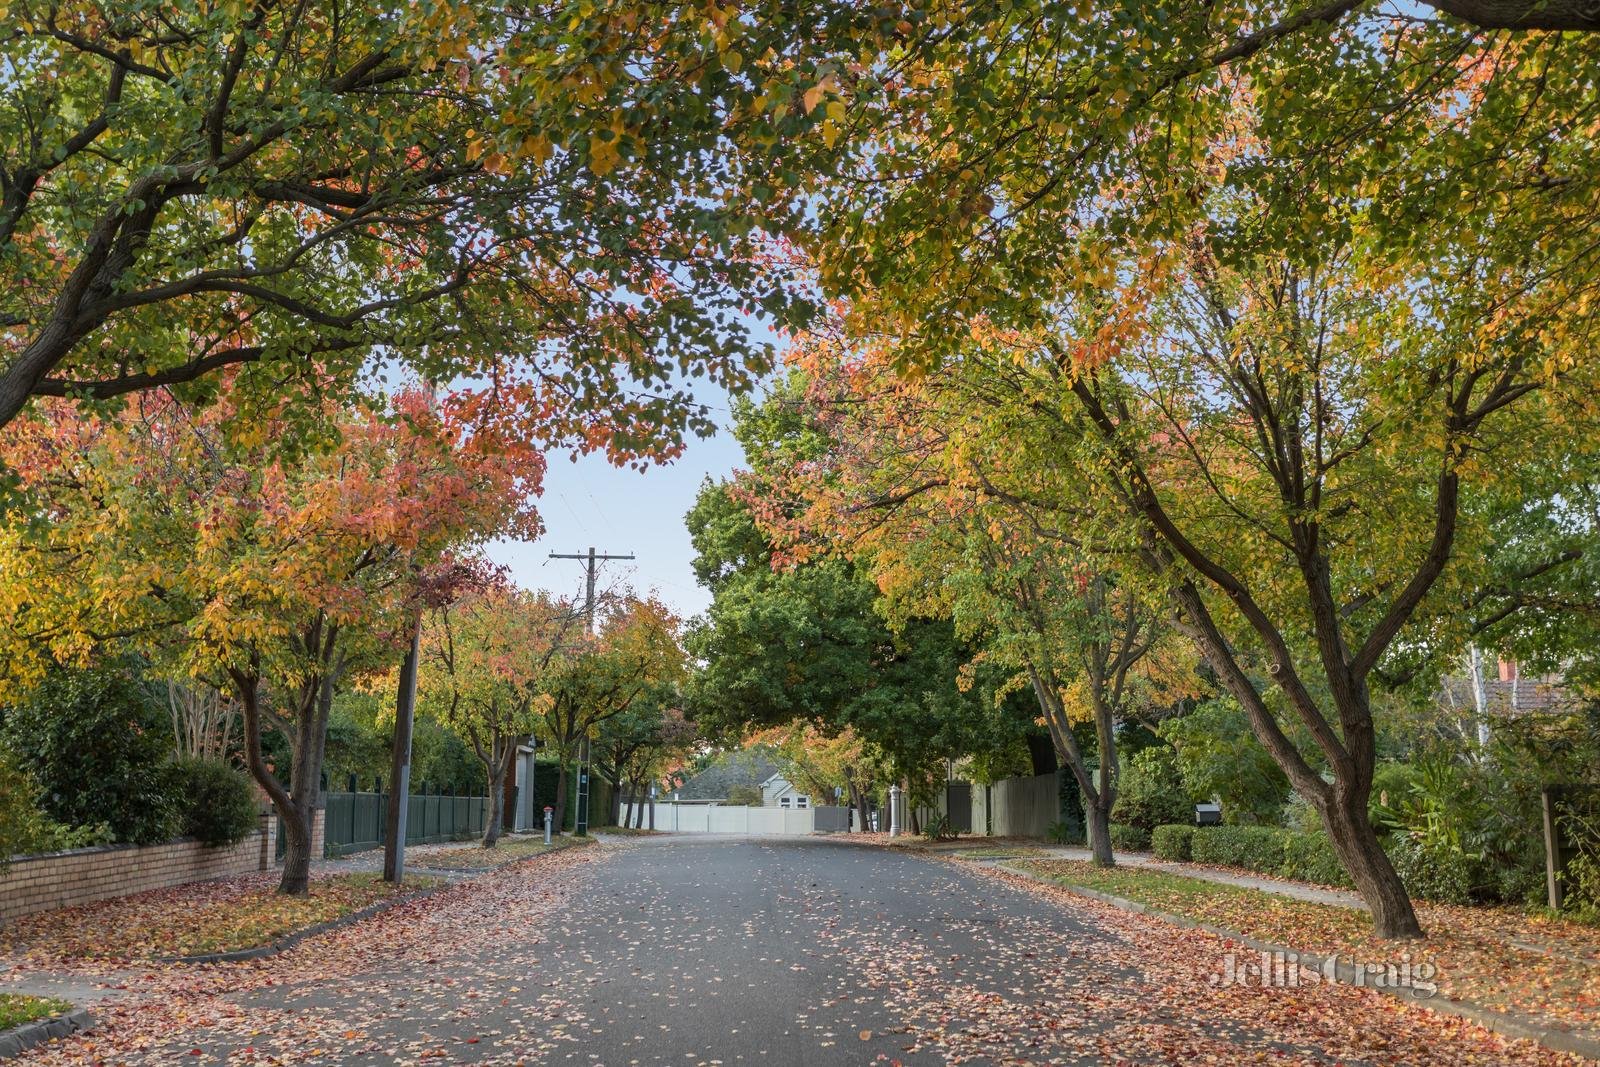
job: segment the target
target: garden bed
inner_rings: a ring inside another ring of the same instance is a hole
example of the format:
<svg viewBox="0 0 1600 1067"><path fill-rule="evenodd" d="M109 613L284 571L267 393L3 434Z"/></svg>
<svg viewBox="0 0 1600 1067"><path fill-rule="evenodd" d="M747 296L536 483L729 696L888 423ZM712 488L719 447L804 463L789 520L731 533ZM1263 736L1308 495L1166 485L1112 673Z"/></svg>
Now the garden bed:
<svg viewBox="0 0 1600 1067"><path fill-rule="evenodd" d="M272 947L298 934L347 917L378 904L404 897L437 884L431 879L408 879L402 887L388 884L372 873L313 875L309 894L303 898L277 894L277 875L270 873L170 888L29 916L10 925L0 935L0 950L61 959L135 959L156 960L238 953Z"/></svg>
<svg viewBox="0 0 1600 1067"><path fill-rule="evenodd" d="M1298 951L1361 961L1386 961L1407 952L1413 961L1432 963L1438 970L1439 996L1499 1011L1538 1018L1548 1025L1600 1040L1600 930L1559 919L1532 917L1510 908L1466 907L1415 902L1427 938L1420 943L1398 944L1375 939L1367 912L1355 908L1297 900L1262 890L1227 885L1162 871L1128 867L1105 869L1077 860L1029 860L1009 866L1055 882L1132 901L1156 911Z"/></svg>

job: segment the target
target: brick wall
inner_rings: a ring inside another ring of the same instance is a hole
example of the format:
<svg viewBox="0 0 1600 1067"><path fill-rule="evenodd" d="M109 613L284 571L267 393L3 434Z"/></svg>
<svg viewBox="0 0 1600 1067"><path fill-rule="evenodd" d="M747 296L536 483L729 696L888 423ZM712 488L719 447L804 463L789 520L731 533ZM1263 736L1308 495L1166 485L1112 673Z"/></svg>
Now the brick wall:
<svg viewBox="0 0 1600 1067"><path fill-rule="evenodd" d="M38 856L13 858L0 875L0 924L28 914L207 879L229 877L271 868L275 858L275 819L264 816L261 828L233 846L208 847L189 839L148 846L114 845Z"/></svg>

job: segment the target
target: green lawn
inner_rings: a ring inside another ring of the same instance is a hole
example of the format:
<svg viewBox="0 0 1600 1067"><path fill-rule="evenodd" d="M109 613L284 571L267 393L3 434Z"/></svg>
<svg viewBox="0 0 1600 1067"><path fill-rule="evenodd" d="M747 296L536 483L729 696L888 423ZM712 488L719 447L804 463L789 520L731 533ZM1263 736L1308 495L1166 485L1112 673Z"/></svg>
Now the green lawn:
<svg viewBox="0 0 1600 1067"><path fill-rule="evenodd" d="M25 1024L63 1014L71 1010L71 1004L57 999L10 993L0 993L0 1033Z"/></svg>
<svg viewBox="0 0 1600 1067"><path fill-rule="evenodd" d="M1045 855L1042 849L1026 847L1009 848L1002 846L990 846L962 850L955 853L957 858L973 860L978 859L1018 859Z"/></svg>

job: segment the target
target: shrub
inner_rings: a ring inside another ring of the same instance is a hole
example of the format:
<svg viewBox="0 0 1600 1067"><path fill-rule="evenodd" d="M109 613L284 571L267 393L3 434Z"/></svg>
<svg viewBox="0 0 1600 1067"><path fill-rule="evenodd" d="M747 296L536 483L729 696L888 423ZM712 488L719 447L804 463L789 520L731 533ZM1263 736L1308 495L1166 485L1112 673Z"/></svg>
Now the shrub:
<svg viewBox="0 0 1600 1067"><path fill-rule="evenodd" d="M1376 764L1369 802L1369 817L1380 833L1387 834L1405 828L1413 816L1413 796L1418 782L1418 771L1411 764L1386 761Z"/></svg>
<svg viewBox="0 0 1600 1067"><path fill-rule="evenodd" d="M1192 857L1195 862L1238 867L1266 873L1276 873L1282 864L1284 831L1270 827L1246 826L1212 826L1197 828L1192 838Z"/></svg>
<svg viewBox="0 0 1600 1067"><path fill-rule="evenodd" d="M1157 731L1175 749L1177 766L1186 794L1198 798L1215 798L1222 804L1223 820L1230 824L1270 824L1275 822L1289 792L1288 779L1255 737L1243 709L1232 698L1218 698L1200 703L1187 713L1164 721ZM1162 820L1192 822L1192 815L1180 820Z"/></svg>
<svg viewBox="0 0 1600 1067"><path fill-rule="evenodd" d="M0 735L42 787L41 805L52 820L73 827L109 826L116 841L146 844L171 839L179 830L180 803L170 760L172 741L169 714L144 681L125 666L56 670L22 703L6 710Z"/></svg>
<svg viewBox="0 0 1600 1067"><path fill-rule="evenodd" d="M1351 881L1325 833L1319 830L1308 832L1284 832L1282 836L1282 861L1278 873L1284 877L1325 885L1350 886Z"/></svg>
<svg viewBox="0 0 1600 1067"><path fill-rule="evenodd" d="M1116 823L1139 828L1147 835L1157 826L1193 821L1193 810L1178 770L1173 750L1167 745L1158 745L1132 754L1121 776L1112 815Z"/></svg>
<svg viewBox="0 0 1600 1067"><path fill-rule="evenodd" d="M1444 903L1465 904L1472 900L1474 876L1472 858L1458 852L1442 848L1430 848L1421 840L1409 833L1395 833L1387 844L1388 854L1408 892L1411 896Z"/></svg>
<svg viewBox="0 0 1600 1067"><path fill-rule="evenodd" d="M1192 859L1192 840L1196 830L1195 826L1171 824L1156 827L1151 836L1153 851L1158 858L1174 861L1188 861Z"/></svg>
<svg viewBox="0 0 1600 1067"><path fill-rule="evenodd" d="M1281 810L1278 825L1287 830L1304 833L1318 832L1322 830L1322 821L1315 808L1303 797L1296 792L1286 801Z"/></svg>
<svg viewBox="0 0 1600 1067"><path fill-rule="evenodd" d="M1110 836L1113 849L1119 851L1143 851L1149 849L1151 842L1150 832L1142 827L1113 822L1110 826Z"/></svg>
<svg viewBox="0 0 1600 1067"><path fill-rule="evenodd" d="M174 765L183 798L182 833L211 846L229 845L242 839L259 826L258 806L253 785L243 773L220 761L192 758L179 761Z"/></svg>
<svg viewBox="0 0 1600 1067"><path fill-rule="evenodd" d="M1060 845L1083 844L1085 840L1081 827L1075 826L1067 821L1063 820L1052 824L1046 831L1046 836L1052 843Z"/></svg>
<svg viewBox="0 0 1600 1067"><path fill-rule="evenodd" d="M70 829L50 818L38 805L42 789L14 753L0 745L0 868L12 856L58 851L103 843L110 839L110 831L102 825Z"/></svg>

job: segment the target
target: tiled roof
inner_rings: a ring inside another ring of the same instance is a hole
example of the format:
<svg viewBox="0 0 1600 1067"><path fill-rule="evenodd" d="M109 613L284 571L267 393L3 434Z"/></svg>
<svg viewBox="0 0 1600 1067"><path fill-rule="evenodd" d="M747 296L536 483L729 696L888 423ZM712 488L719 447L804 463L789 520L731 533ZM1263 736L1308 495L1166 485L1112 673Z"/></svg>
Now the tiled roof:
<svg viewBox="0 0 1600 1067"><path fill-rule="evenodd" d="M1487 714L1492 717L1505 717L1532 713L1576 710L1579 701L1565 686L1561 675L1520 676L1513 668L1505 679L1492 674L1484 679ZM1439 699L1445 705L1473 715L1476 707L1471 677L1462 673L1448 676L1443 680Z"/></svg>
<svg viewBox="0 0 1600 1067"><path fill-rule="evenodd" d="M781 764L757 748L721 755L705 769L687 781L676 791L682 800L725 800L731 788L740 784L759 788L762 783L782 770Z"/></svg>

